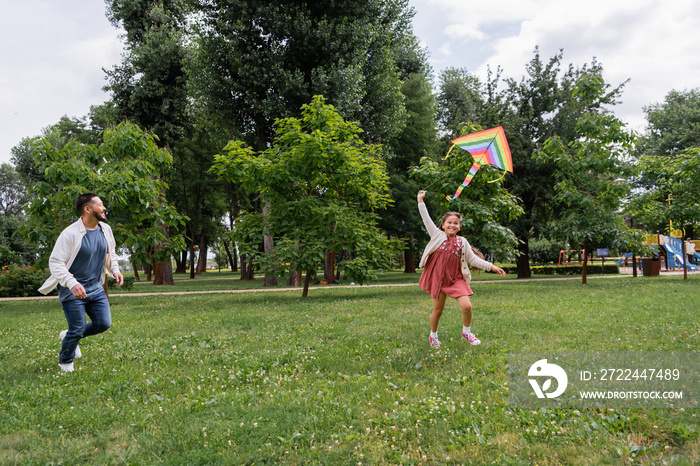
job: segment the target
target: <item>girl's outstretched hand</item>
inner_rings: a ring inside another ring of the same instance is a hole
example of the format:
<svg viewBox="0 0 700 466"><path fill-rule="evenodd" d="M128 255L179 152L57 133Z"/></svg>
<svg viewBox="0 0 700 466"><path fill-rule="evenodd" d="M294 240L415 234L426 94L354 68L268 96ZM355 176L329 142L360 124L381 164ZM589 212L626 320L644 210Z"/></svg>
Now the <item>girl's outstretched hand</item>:
<svg viewBox="0 0 700 466"><path fill-rule="evenodd" d="M417 199L418 203L422 203L424 198L426 194L426 191L420 190L417 196Z"/></svg>
<svg viewBox="0 0 700 466"><path fill-rule="evenodd" d="M494 265L493 264L491 271L496 273L500 275L501 277L505 277L506 273L503 269Z"/></svg>

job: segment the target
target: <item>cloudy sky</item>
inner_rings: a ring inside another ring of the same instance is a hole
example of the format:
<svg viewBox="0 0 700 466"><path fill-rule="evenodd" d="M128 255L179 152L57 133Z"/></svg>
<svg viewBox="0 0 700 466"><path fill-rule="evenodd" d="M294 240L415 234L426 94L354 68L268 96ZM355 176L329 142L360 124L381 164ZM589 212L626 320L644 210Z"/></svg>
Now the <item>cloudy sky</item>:
<svg viewBox="0 0 700 466"><path fill-rule="evenodd" d="M563 0L409 0L417 12L414 22L414 31L429 50L432 66L436 72L448 67L465 68L483 78L487 68L503 67L504 76L520 79L536 45L545 61L563 48L563 64L581 66L595 58L604 66L606 82L616 85L630 78L616 113L634 129L642 130L644 125L643 106L662 101L668 91L700 88L700 3L696 0ZM23 138L39 135L43 128L54 123L62 116L84 116L91 106L105 101L103 68L110 68L120 61L122 47L117 30L106 20L104 2L97 0L2 0L0 23L0 162L9 162L11 149Z"/></svg>

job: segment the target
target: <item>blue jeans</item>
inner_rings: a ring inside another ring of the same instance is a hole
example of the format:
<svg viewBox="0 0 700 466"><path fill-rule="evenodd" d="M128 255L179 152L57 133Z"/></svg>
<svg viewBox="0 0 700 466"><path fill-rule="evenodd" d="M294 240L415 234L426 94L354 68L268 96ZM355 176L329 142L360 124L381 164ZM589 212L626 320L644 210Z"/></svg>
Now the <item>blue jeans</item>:
<svg viewBox="0 0 700 466"><path fill-rule="evenodd" d="M72 299L62 302L64 312L68 325L68 330L63 340L59 358L60 364L65 364L73 362L75 357L75 350L81 338L101 333L110 328L111 324L111 314L108 299L103 289L97 292L89 294L86 299ZM86 315L90 318L91 322L86 322Z"/></svg>

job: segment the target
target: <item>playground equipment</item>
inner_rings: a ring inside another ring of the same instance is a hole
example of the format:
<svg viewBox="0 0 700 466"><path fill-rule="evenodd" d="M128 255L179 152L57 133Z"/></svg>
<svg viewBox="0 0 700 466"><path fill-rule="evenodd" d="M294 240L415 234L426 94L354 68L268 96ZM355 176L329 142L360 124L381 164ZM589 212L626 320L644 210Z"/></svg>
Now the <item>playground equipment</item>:
<svg viewBox="0 0 700 466"><path fill-rule="evenodd" d="M659 243L666 253L667 261L667 267L670 269L682 269L684 266L684 262L682 253L683 244L681 240L670 236L659 235ZM686 242L686 254L692 257L696 254L694 244ZM698 266L689 261L686 256L685 264L686 270L695 271L700 270Z"/></svg>
<svg viewBox="0 0 700 466"><path fill-rule="evenodd" d="M582 262L581 261L581 257L585 256L585 249L579 250L560 250L559 255L558 262L558 266L565 265L574 263L569 259L571 253L580 253L578 263ZM567 254L569 254L569 258L567 258Z"/></svg>

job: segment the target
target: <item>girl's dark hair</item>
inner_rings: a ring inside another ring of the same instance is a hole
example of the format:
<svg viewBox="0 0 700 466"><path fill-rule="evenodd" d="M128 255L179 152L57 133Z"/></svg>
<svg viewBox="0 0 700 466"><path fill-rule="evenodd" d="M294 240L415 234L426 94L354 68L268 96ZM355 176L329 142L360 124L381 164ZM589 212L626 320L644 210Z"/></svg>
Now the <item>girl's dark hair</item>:
<svg viewBox="0 0 700 466"><path fill-rule="evenodd" d="M449 212L445 213L442 220L441 225L444 224L444 223L448 217L452 216L456 216L459 219L460 223L462 219L462 215L458 212Z"/></svg>
<svg viewBox="0 0 700 466"><path fill-rule="evenodd" d="M84 193L77 197L76 202L76 208L81 215L82 215L82 210L85 204L91 202L93 198L98 197L96 194L92 193Z"/></svg>
<svg viewBox="0 0 700 466"><path fill-rule="evenodd" d="M442 221L440 225L440 229L444 231L442 227L444 224L447 218L451 216L456 216L459 220L461 225L462 215L458 212L448 212L443 215Z"/></svg>

